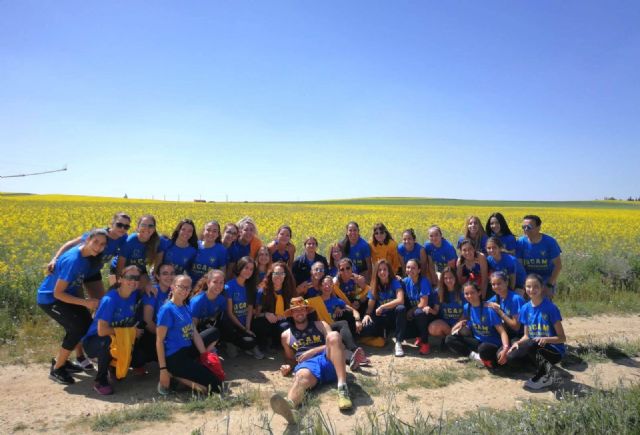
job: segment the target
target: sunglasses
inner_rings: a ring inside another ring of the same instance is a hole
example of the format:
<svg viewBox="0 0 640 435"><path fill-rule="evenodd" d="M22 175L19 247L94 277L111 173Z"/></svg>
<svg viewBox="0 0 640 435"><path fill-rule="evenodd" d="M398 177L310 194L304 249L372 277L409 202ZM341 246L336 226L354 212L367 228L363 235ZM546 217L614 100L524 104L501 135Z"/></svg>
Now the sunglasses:
<svg viewBox="0 0 640 435"><path fill-rule="evenodd" d="M524 231L529 231L533 229L534 227L532 225L526 224L527 225L522 225L523 232Z"/></svg>
<svg viewBox="0 0 640 435"><path fill-rule="evenodd" d="M344 268L341 268L338 270L342 272L353 269L350 267L342 267Z"/></svg>
<svg viewBox="0 0 640 435"><path fill-rule="evenodd" d="M139 224L139 227L142 228L154 229L155 228L155 224L150 224L143 223Z"/></svg>
<svg viewBox="0 0 640 435"><path fill-rule="evenodd" d="M285 276L286 274L286 272L273 272L272 275L275 276Z"/></svg>
<svg viewBox="0 0 640 435"><path fill-rule="evenodd" d="M130 275L125 275L124 274L123 279L134 281L140 281L140 275L132 275L128 274Z"/></svg>
<svg viewBox="0 0 640 435"><path fill-rule="evenodd" d="M128 230L132 227L128 224L127 224L120 222L115 222L115 224L114 224L116 228L125 229L123 230Z"/></svg>

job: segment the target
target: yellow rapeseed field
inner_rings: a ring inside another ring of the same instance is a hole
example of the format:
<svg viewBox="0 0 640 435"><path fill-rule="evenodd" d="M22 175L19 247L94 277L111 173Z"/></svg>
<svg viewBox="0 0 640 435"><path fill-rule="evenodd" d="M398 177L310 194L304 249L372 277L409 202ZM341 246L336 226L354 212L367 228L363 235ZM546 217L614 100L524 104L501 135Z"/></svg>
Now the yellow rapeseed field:
<svg viewBox="0 0 640 435"><path fill-rule="evenodd" d="M315 235L320 243L320 252L326 255L328 245L344 236L346 222L353 220L359 223L362 237L369 240L373 223L384 222L396 240L401 239L402 230L413 227L421 244L427 239L427 228L434 223L440 225L446 238L453 242L461 235L465 218L471 214L479 216L483 224L492 212L499 211L504 214L513 232L519 237L522 216L529 213L539 214L543 221L543 231L555 237L565 253L585 254L614 252L627 253L640 252L640 209L607 208L605 204L600 208L524 207L407 205L301 204L208 203L170 202L53 195L0 196L0 275L34 273L43 267L62 243L81 234L91 228L106 226L115 212L124 211L135 220L142 214L150 213L156 216L160 233L169 234L181 218L192 218L200 228L206 221L214 219L222 223L235 222L244 216L250 216L257 222L260 238L264 241L272 240L278 225L289 224L293 230L293 242L300 253L304 236Z"/></svg>

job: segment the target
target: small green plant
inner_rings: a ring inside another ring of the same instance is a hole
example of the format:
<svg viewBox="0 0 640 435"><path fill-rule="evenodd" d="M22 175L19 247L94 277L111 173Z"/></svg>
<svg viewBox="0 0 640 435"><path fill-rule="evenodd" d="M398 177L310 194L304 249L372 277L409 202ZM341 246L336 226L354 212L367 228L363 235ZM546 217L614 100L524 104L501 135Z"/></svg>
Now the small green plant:
<svg viewBox="0 0 640 435"><path fill-rule="evenodd" d="M156 402L147 404L109 412L110 413L101 414L94 418L90 426L93 431L102 432L117 430L121 432L126 432L134 429L139 423L146 422L168 421L172 419L173 407L170 403L164 402Z"/></svg>
<svg viewBox="0 0 640 435"><path fill-rule="evenodd" d="M417 371L411 371L404 373L403 379L397 386L402 390L407 390L411 388L422 388L433 389L442 388L453 383L465 380L472 380L484 375L484 371L477 370L470 366L466 366L461 368L453 367L429 369Z"/></svg>

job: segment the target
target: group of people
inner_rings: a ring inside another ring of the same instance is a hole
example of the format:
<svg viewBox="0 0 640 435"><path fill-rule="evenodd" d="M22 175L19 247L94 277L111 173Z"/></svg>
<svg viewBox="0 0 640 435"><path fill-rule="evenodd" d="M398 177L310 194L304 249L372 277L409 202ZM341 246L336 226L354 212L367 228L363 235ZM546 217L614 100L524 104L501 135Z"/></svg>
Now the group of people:
<svg viewBox="0 0 640 435"><path fill-rule="evenodd" d="M523 236L516 239L501 212L490 215L484 227L477 216L468 216L456 247L444 238L438 225L428 228L429 240L421 246L413 229L403 230L399 245L383 223L375 224L369 241L362 239L357 222L348 222L343 240L330 245L327 258L318 253L318 240L312 235L303 239L303 254L296 256L291 227L282 225L268 244L261 243L255 222L249 217L222 226L216 221L206 222L199 232L191 219L180 220L171 235L159 236L153 215L143 215L137 219L135 232L128 234L133 220L126 213L116 213L107 229L94 229L62 245L47 267L48 274L37 291L37 304L66 330L63 342L50 367L50 379L63 384L74 384L73 372L96 370L94 389L98 394L113 394L111 365L124 377L127 371L144 375L146 363L158 362L159 374L158 392L166 395L172 378L204 393L219 392L225 375L216 352L221 348L232 358L241 350L261 360L270 347L283 349L282 375L294 374L294 383L286 398L274 395L270 405L292 423L305 391L320 383L338 382L338 402L341 410L352 407L346 383L346 366L353 370L371 363L361 345L383 347L390 336L395 337L394 356L404 357L404 343L411 338L422 356L430 353L430 337L439 337L442 344L455 352L477 360L492 370L507 364L517 366L530 361L537 371L524 385L529 389L541 389L553 384L551 367L563 357L565 337L560 312L552 301L561 267L561 249L553 238L541 232L541 219L535 215L524 216L522 223ZM101 272L108 263L109 271L107 292ZM77 360L69 360L72 350Z"/></svg>

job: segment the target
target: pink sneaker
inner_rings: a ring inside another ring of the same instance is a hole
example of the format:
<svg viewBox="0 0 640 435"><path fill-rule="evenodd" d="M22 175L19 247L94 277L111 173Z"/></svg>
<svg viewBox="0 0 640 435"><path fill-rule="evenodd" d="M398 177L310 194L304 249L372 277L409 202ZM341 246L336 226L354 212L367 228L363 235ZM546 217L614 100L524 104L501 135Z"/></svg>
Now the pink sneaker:
<svg viewBox="0 0 640 435"><path fill-rule="evenodd" d="M107 384L108 385L103 385L98 382L96 382L93 388L98 394L103 395L109 395L113 394L113 389L111 385Z"/></svg>
<svg viewBox="0 0 640 435"><path fill-rule="evenodd" d="M419 337L415 339L414 346L419 347L422 343L421 339Z"/></svg>
<svg viewBox="0 0 640 435"><path fill-rule="evenodd" d="M427 343L423 343L421 342L419 346L419 353L422 355L426 355L430 353L430 345Z"/></svg>

